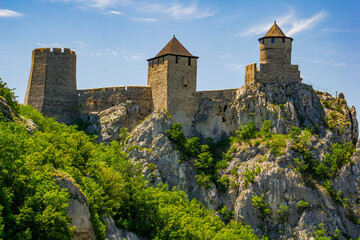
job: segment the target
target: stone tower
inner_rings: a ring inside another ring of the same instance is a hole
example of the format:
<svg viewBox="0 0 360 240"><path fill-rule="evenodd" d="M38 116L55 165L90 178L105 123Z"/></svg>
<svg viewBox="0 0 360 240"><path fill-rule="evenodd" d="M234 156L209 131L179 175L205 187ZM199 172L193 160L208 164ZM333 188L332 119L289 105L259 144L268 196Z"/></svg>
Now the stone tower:
<svg viewBox="0 0 360 240"><path fill-rule="evenodd" d="M275 82L282 83L297 82L301 82L300 73L298 69L298 65L291 65L292 38L286 36L275 22L274 23L268 32L263 37L259 38L260 48L260 71L257 70L256 63L251 64L246 66L245 77L245 83L248 83L256 81L261 82Z"/></svg>
<svg viewBox="0 0 360 240"><path fill-rule="evenodd" d="M153 109L157 110L162 108L168 111L173 117L175 122L179 122L183 124L184 131L186 131L195 112L197 103L196 96L197 57L192 55L174 36L170 41L154 58L148 59L148 84L151 88Z"/></svg>
<svg viewBox="0 0 360 240"><path fill-rule="evenodd" d="M32 106L47 116L56 118L59 122L72 123L77 116L78 112L77 92L76 85L76 56L75 52L65 48L63 52L60 48L54 48L52 52L50 48L41 48L39 49L34 49L32 55L32 65L26 94L24 104Z"/></svg>

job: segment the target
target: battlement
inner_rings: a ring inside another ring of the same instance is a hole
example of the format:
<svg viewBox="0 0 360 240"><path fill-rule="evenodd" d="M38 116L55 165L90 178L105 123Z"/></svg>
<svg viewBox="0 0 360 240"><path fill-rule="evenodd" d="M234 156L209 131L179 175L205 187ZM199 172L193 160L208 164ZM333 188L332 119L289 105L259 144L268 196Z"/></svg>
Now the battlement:
<svg viewBox="0 0 360 240"><path fill-rule="evenodd" d="M60 53L65 54L70 54L75 55L75 51L72 51L72 50L68 48L64 48L63 50L60 48L53 48L53 51L51 51L51 48L37 48L33 50L33 54L51 53L62 54Z"/></svg>

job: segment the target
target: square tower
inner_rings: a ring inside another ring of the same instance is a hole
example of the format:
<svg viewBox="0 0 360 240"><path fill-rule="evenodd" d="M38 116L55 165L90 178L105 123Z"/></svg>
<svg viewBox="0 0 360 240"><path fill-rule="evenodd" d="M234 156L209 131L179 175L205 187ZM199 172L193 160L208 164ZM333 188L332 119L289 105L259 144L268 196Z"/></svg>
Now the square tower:
<svg viewBox="0 0 360 240"><path fill-rule="evenodd" d="M152 102L153 110L157 110L162 108L168 111L174 119L174 121L182 123L185 131L195 113L197 105L196 94L197 56L193 56L174 36L170 41L154 58L148 59L148 84L151 88L152 96Z"/></svg>

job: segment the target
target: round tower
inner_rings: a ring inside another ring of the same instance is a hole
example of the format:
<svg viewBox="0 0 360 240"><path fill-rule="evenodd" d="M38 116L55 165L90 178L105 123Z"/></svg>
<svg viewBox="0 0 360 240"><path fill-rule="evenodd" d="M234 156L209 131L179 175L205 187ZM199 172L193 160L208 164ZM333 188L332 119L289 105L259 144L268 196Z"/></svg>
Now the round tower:
<svg viewBox="0 0 360 240"><path fill-rule="evenodd" d="M59 122L72 123L78 115L78 107L76 83L76 53L67 48L65 48L63 52L60 48L54 48L52 52L50 48L40 48L38 49L34 49L32 55L32 64L24 105L31 105L46 116L56 118Z"/></svg>
<svg viewBox="0 0 360 240"><path fill-rule="evenodd" d="M291 63L291 57L292 43L293 39L285 35L276 23L276 20L273 25L263 38L259 38L260 46L260 63L288 64L289 66Z"/></svg>

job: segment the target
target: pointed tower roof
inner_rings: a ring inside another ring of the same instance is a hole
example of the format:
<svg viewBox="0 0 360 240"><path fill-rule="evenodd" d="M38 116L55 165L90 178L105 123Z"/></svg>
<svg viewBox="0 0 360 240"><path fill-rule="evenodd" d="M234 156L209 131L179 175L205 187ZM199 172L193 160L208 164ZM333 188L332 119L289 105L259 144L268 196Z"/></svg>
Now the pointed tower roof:
<svg viewBox="0 0 360 240"><path fill-rule="evenodd" d="M184 56L189 57L198 58L197 56L193 56L177 39L176 40L175 34L172 39L169 42L154 58L148 59L149 60L167 55L171 55Z"/></svg>
<svg viewBox="0 0 360 240"><path fill-rule="evenodd" d="M267 33L263 37L258 40L260 40L264 38L273 37L281 37L290 38L292 41L292 38L286 36L277 24L275 20L274 23Z"/></svg>

